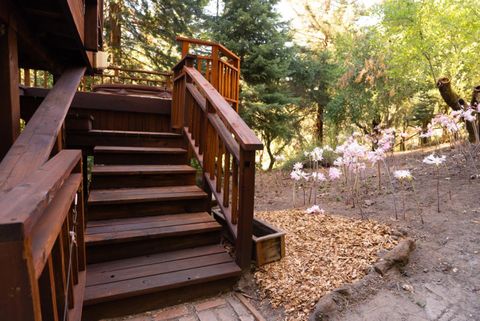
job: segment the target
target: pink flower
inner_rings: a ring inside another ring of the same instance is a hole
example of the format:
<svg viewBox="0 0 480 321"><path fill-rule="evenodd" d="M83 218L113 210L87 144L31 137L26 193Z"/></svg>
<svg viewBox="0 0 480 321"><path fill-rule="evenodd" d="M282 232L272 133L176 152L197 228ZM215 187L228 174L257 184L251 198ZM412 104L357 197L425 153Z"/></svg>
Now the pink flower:
<svg viewBox="0 0 480 321"><path fill-rule="evenodd" d="M439 166L440 165L447 160L445 155L438 157L433 154L431 154L423 159L423 163Z"/></svg>
<svg viewBox="0 0 480 321"><path fill-rule="evenodd" d="M315 180L322 181L326 181L326 178L324 174L320 172L315 172L311 174L313 179Z"/></svg>
<svg viewBox="0 0 480 321"><path fill-rule="evenodd" d="M302 177L301 172L299 171L295 171L295 170L290 173L291 180L292 179L296 181L299 181Z"/></svg>
<svg viewBox="0 0 480 321"><path fill-rule="evenodd" d="M295 171L297 171L303 169L303 164L299 162L298 162L294 164L293 169Z"/></svg>
<svg viewBox="0 0 480 321"><path fill-rule="evenodd" d="M307 209L306 212L309 214L323 214L325 213L324 209L322 209L317 205L313 205L313 206Z"/></svg>
<svg viewBox="0 0 480 321"><path fill-rule="evenodd" d="M341 172L338 168L334 167L330 167L329 171L329 175L328 173L330 180L332 180L339 179L341 176Z"/></svg>
<svg viewBox="0 0 480 321"><path fill-rule="evenodd" d="M409 180L413 178L413 177L410 171L408 170L396 170L394 173L394 177L400 180L407 179Z"/></svg>

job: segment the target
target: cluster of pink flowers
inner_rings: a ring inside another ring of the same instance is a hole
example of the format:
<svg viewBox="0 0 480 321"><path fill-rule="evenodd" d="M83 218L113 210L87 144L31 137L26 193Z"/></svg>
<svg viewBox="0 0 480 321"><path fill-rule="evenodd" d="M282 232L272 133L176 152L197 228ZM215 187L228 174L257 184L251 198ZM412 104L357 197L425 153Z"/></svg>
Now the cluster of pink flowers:
<svg viewBox="0 0 480 321"><path fill-rule="evenodd" d="M344 166L348 170L354 172L358 172L365 169L366 165L364 161L367 155L368 148L365 146L360 144L355 137L355 134L350 137L341 145L336 148L335 152L342 155L342 156L336 159L334 163L335 166Z"/></svg>

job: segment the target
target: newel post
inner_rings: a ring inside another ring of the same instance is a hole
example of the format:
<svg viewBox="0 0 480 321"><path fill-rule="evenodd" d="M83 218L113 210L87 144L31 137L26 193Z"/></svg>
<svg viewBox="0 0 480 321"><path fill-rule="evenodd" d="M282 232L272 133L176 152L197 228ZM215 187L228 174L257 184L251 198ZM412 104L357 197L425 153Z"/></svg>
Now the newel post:
<svg viewBox="0 0 480 321"><path fill-rule="evenodd" d="M195 57L191 56L186 56L182 62L178 65L174 67L174 80L172 98L171 125L172 128L181 131L184 126L185 122L186 84L186 78L187 76L183 70L183 66L189 67L193 67Z"/></svg>
<svg viewBox="0 0 480 321"><path fill-rule="evenodd" d="M253 225L254 210L255 162L255 150L248 151L242 149L240 150L239 173L239 210L237 230L236 251L236 263L243 269L249 268L251 260Z"/></svg>

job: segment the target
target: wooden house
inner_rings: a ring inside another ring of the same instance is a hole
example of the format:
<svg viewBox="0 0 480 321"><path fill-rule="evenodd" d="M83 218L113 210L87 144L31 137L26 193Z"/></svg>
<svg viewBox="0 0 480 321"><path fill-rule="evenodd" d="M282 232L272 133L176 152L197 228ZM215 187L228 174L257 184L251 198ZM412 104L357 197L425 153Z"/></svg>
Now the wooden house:
<svg viewBox="0 0 480 321"><path fill-rule="evenodd" d="M217 43L180 38L183 58L170 73L114 69L97 70L98 51L102 46L102 0L0 0L0 319L8 321L95 320L156 308L225 289L232 285L250 264L254 194L255 152L263 145L236 112L238 105L239 57ZM230 256L220 242L222 227L211 216L212 205L220 209L225 219L227 232L233 236L234 253ZM211 48L207 56L190 55L191 48L198 45ZM191 159L196 159L197 168L192 167Z"/></svg>

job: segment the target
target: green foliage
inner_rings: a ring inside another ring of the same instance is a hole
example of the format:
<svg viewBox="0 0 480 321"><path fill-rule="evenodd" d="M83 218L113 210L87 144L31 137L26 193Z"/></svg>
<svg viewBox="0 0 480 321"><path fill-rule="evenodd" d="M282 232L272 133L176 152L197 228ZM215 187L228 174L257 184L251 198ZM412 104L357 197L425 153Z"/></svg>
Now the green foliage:
<svg viewBox="0 0 480 321"><path fill-rule="evenodd" d="M195 35L204 19L203 10L209 0L155 0L106 0L106 8L108 13L111 3L119 3L121 7L121 62L123 67L140 67L144 69L163 70L169 70L180 58L177 49L176 36L180 35L189 36ZM109 25L109 17L107 13L106 33L111 32ZM110 37L106 37L107 43Z"/></svg>
<svg viewBox="0 0 480 321"><path fill-rule="evenodd" d="M241 60L243 84L241 90L241 102L240 111L247 124L261 136L270 159L269 169L273 168L276 154L281 152L290 142L296 133L300 119L296 109L293 105L296 101L286 85L287 78L293 55L293 50L288 44L291 39L285 24L281 22L278 14L274 9L274 5L279 2L275 0L225 0L224 5L224 12L218 18L212 19L211 30L214 39L238 54Z"/></svg>
<svg viewBox="0 0 480 321"><path fill-rule="evenodd" d="M210 19L210 26L213 38L234 52L241 58L243 79L250 84L262 84L275 82L287 75L293 53L287 42L292 41L286 24L280 21L280 17L274 8L279 0L224 0L224 11L220 17Z"/></svg>

